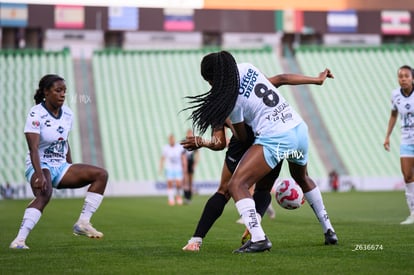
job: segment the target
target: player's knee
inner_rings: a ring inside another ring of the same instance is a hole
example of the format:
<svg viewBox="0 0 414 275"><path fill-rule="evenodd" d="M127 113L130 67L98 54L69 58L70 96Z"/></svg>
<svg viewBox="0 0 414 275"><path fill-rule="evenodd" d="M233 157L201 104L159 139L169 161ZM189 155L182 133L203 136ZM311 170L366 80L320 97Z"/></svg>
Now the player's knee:
<svg viewBox="0 0 414 275"><path fill-rule="evenodd" d="M46 206L50 200L52 196L53 190L52 188L46 188L46 190L43 190L36 195L36 199L41 206Z"/></svg>
<svg viewBox="0 0 414 275"><path fill-rule="evenodd" d="M406 184L409 183L414 182L414 175L410 174L404 174L404 181Z"/></svg>
<svg viewBox="0 0 414 275"><path fill-rule="evenodd" d="M108 179L108 174L107 170L100 168L97 174L98 179L103 182L106 183Z"/></svg>
<svg viewBox="0 0 414 275"><path fill-rule="evenodd" d="M229 183L228 188L228 190L231 196L234 196L236 194L241 190L247 189L248 190L250 186L242 181L235 181L231 180Z"/></svg>

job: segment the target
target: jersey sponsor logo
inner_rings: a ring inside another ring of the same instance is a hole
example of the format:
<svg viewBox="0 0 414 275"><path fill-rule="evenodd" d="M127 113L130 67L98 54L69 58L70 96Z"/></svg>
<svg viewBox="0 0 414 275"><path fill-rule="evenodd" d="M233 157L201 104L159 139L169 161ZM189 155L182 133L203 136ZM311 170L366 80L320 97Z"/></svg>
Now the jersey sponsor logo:
<svg viewBox="0 0 414 275"><path fill-rule="evenodd" d="M255 84L259 75L256 71L250 68L249 68L247 72L248 73L244 75L241 81L239 91L239 95L243 95L247 98L249 98Z"/></svg>
<svg viewBox="0 0 414 275"><path fill-rule="evenodd" d="M51 125L51 121L50 120L46 120L44 124L46 125L44 126L50 127Z"/></svg>
<svg viewBox="0 0 414 275"><path fill-rule="evenodd" d="M408 112L410 113L405 114L402 118L402 128L414 128L414 113Z"/></svg>
<svg viewBox="0 0 414 275"><path fill-rule="evenodd" d="M33 120L35 121L32 121L32 128L36 129L39 128L40 124L41 123L37 120Z"/></svg>
<svg viewBox="0 0 414 275"><path fill-rule="evenodd" d="M43 158L48 159L61 158L65 158L64 149L65 149L66 141L61 137L56 141L52 142L48 148L44 151Z"/></svg>
<svg viewBox="0 0 414 275"><path fill-rule="evenodd" d="M279 120L280 120L284 123L286 123L288 121L293 119L293 117L292 113L288 112L283 112L290 106L287 102L283 102L275 108L271 114L267 116L266 117L267 120L275 122Z"/></svg>

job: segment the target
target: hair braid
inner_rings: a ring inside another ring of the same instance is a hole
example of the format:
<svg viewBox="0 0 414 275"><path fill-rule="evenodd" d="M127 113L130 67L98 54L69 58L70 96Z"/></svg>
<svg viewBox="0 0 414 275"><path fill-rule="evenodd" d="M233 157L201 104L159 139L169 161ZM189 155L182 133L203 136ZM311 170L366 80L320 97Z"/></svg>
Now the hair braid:
<svg viewBox="0 0 414 275"><path fill-rule="evenodd" d="M206 55L201 62L201 74L205 80L209 82L212 86L208 92L195 96L188 96L185 98L190 99L189 103L194 105L183 110L193 109L193 111L189 118L193 120L194 127L199 130L201 134L204 134L209 127L221 127L224 123L225 120L230 114L233 109L237 99L239 88L239 75L236 61L230 53L226 51L220 51L222 52L213 53Z"/></svg>

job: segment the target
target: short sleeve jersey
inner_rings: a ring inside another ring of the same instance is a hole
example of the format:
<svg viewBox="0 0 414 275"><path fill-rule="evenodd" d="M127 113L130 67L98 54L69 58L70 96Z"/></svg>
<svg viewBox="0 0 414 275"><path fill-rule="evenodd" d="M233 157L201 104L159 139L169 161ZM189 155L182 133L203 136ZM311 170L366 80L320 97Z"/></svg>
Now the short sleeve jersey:
<svg viewBox="0 0 414 275"><path fill-rule="evenodd" d="M402 92L400 88L399 88L392 91L392 110L398 111L400 115L401 125L401 144L414 144L414 92L413 90L409 96L405 96Z"/></svg>
<svg viewBox="0 0 414 275"><path fill-rule="evenodd" d="M177 143L172 146L168 144L163 147L163 151L162 155L165 159L165 169L170 170L178 171L182 171L183 167L182 166L182 155L185 154L185 149L179 144Z"/></svg>
<svg viewBox="0 0 414 275"><path fill-rule="evenodd" d="M255 136L273 136L281 133L293 128L303 121L299 115L272 84L263 73L261 73L254 65L247 63L240 63L238 67L240 78L239 94L235 106L230 115L230 119L233 124L243 122L251 126Z"/></svg>
<svg viewBox="0 0 414 275"><path fill-rule="evenodd" d="M66 162L66 157L68 150L68 136L72 127L73 119L73 113L67 106L63 105L60 113L57 118L46 109L43 103L41 103L32 107L27 117L25 126L24 133L32 133L39 134L40 136L38 152L39 152L40 161L52 166L57 166L65 162ZM27 166L31 164L30 154L28 153L26 160L26 164Z"/></svg>

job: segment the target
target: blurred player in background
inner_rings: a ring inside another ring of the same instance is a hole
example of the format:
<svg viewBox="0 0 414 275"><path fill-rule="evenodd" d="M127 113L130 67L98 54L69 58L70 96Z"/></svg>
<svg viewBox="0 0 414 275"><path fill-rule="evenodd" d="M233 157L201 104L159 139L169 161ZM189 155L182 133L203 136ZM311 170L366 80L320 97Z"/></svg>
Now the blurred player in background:
<svg viewBox="0 0 414 275"><path fill-rule="evenodd" d="M414 224L414 103L413 70L409 65L404 65L399 68L397 76L400 87L392 91L391 101L392 105L391 114L389 119L387 131L384 143L385 150L390 151L390 137L397 120L398 113L400 114L401 126L401 133L400 156L401 169L405 183L405 193L410 215L400 224Z"/></svg>
<svg viewBox="0 0 414 275"><path fill-rule="evenodd" d="M225 205L230 197L228 189L228 183L239 162L248 148L253 144L255 137L251 127L245 125L247 136L245 143L240 141L233 135L230 140L223 167L219 189L207 202L192 238L188 241L187 245L183 247L183 250L190 251L199 251L203 239L209 230L222 213ZM283 160L281 160L275 168L267 175L256 183L254 192L252 196L254 200L257 213L262 217L270 205L271 199L270 192L276 179L279 175ZM268 79L275 87L279 87L283 85L291 85L310 84L323 85L325 78L333 78L333 76L327 68L326 70L320 73L318 77L313 77L291 74L283 74L274 76ZM202 137L192 137L182 142L183 146L189 150L204 147L213 150L221 150L225 148L225 133L224 126L213 129L211 141L203 140ZM337 244L337 239L336 234L325 234L325 244ZM249 238L250 233L247 230L242 237L242 243ZM327 232L324 220L320 220L324 232ZM225 124L232 130L232 123L227 119Z"/></svg>
<svg viewBox="0 0 414 275"><path fill-rule="evenodd" d="M73 227L73 234L82 235L92 238L103 238L103 233L98 231L91 225L90 220L93 214L101 204L108 179L107 171L101 168L85 164L72 164L71 154L68 137L73 121L73 112L64 104L66 92L66 85L64 79L57 75L46 75L39 81L39 86L34 97L36 105L32 107L27 117L24 131L29 149L28 155L26 159L26 179L30 184L35 197L29 204L24 213L23 220L17 235L9 247L15 249L29 249L25 242L30 232L39 220L52 195L53 188L61 189L66 188L79 188L89 185L83 207L79 218Z"/></svg>
<svg viewBox="0 0 414 275"><path fill-rule="evenodd" d="M173 206L176 202L179 206L183 204L182 194L182 188L184 177L184 170L187 164L185 149L178 143L176 143L174 135L170 134L168 138L169 141L170 142L163 147L162 154L160 162L160 174L164 170L165 175L167 182L167 187L168 205Z"/></svg>
<svg viewBox="0 0 414 275"><path fill-rule="evenodd" d="M194 173L199 161L199 152L196 148L196 150L186 150L186 154L187 164L185 171L184 184L184 202L188 204L189 203L191 202L193 193L193 179ZM186 137L192 137L194 132L190 129L188 129L186 135Z"/></svg>

